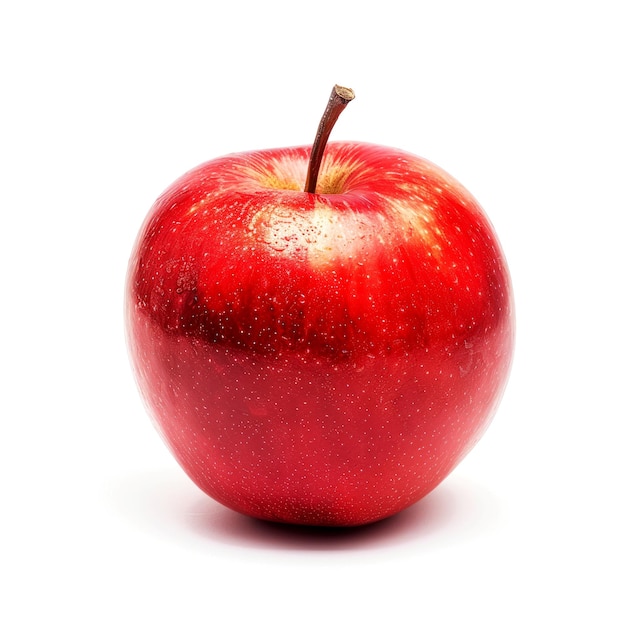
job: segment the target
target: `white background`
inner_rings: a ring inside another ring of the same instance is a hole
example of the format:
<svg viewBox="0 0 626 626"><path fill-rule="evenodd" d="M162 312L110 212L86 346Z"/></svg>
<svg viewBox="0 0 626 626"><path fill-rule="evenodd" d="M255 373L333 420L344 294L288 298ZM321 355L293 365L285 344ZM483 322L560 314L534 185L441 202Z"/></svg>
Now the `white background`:
<svg viewBox="0 0 626 626"><path fill-rule="evenodd" d="M624 232L626 161L626 26L620 1L434 2L249 1L103 2L4 2L0 14L1 408L0 623L5 624L373 624L625 624L624 459ZM518 327L516 359L507 392L492 428L467 459L425 500L388 522L351 532L316 532L257 524L225 509L201 494L172 460L144 412L129 368L123 336L122 297L126 264L135 235L152 202L176 177L202 161L234 151L310 143L333 83L354 87L357 97L339 121L332 137L387 144L425 156L453 174L477 197L493 221L509 260L515 287Z"/></svg>

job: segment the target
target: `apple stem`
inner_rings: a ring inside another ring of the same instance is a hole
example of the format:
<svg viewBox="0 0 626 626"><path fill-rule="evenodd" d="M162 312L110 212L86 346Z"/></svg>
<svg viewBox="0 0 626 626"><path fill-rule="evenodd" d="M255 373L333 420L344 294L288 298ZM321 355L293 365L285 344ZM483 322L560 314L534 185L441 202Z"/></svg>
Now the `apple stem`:
<svg viewBox="0 0 626 626"><path fill-rule="evenodd" d="M350 101L354 99L355 95L352 89L335 85L332 91L327 105L318 127L317 132L310 156L307 178L304 191L310 193L315 193L318 178L323 154L331 132L339 116Z"/></svg>

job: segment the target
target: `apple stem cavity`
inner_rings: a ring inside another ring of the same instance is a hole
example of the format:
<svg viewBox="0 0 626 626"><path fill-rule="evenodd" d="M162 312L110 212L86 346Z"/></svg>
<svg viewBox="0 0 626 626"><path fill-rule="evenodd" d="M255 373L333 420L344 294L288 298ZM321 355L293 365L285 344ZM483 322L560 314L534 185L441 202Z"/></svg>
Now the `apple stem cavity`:
<svg viewBox="0 0 626 626"><path fill-rule="evenodd" d="M349 88L335 85L332 91L327 105L319 124L310 157L307 178L304 191L310 193L315 193L323 154L331 132L338 118L349 102L355 98L354 91Z"/></svg>

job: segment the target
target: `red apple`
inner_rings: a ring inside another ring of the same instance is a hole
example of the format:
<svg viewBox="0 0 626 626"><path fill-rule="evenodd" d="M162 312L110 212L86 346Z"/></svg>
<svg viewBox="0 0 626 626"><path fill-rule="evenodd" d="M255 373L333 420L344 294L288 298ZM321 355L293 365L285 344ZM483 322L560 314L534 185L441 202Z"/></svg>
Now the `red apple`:
<svg viewBox="0 0 626 626"><path fill-rule="evenodd" d="M494 413L510 370L514 330L511 284L504 256L491 224L476 200L454 179L432 163L404 151L362 143L331 143L324 147L329 128L316 145L316 166L309 146L235 154L209 161L181 177L157 200L142 227L129 264L126 299L128 344L140 390L159 430L178 462L203 491L230 508L257 518L309 525L360 525L390 516L416 502L442 481L482 436Z"/></svg>

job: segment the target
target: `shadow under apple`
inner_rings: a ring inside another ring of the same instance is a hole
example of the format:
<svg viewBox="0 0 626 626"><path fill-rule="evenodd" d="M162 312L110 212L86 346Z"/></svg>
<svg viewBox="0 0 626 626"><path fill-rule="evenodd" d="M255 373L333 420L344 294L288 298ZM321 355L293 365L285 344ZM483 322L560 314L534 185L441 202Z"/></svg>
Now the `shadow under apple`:
<svg viewBox="0 0 626 626"><path fill-rule="evenodd" d="M490 530L501 522L503 515L502 503L480 485L453 474L430 494L409 508L387 519L366 526L336 528L301 526L256 520L232 511L203 494L185 475L174 470L161 470L126 476L110 483L108 491L109 500L121 516L147 530L156 531L170 541L177 541L182 534L187 541L193 539L254 549L317 551L379 549L408 544L420 544L429 548L462 540L469 540Z"/></svg>

